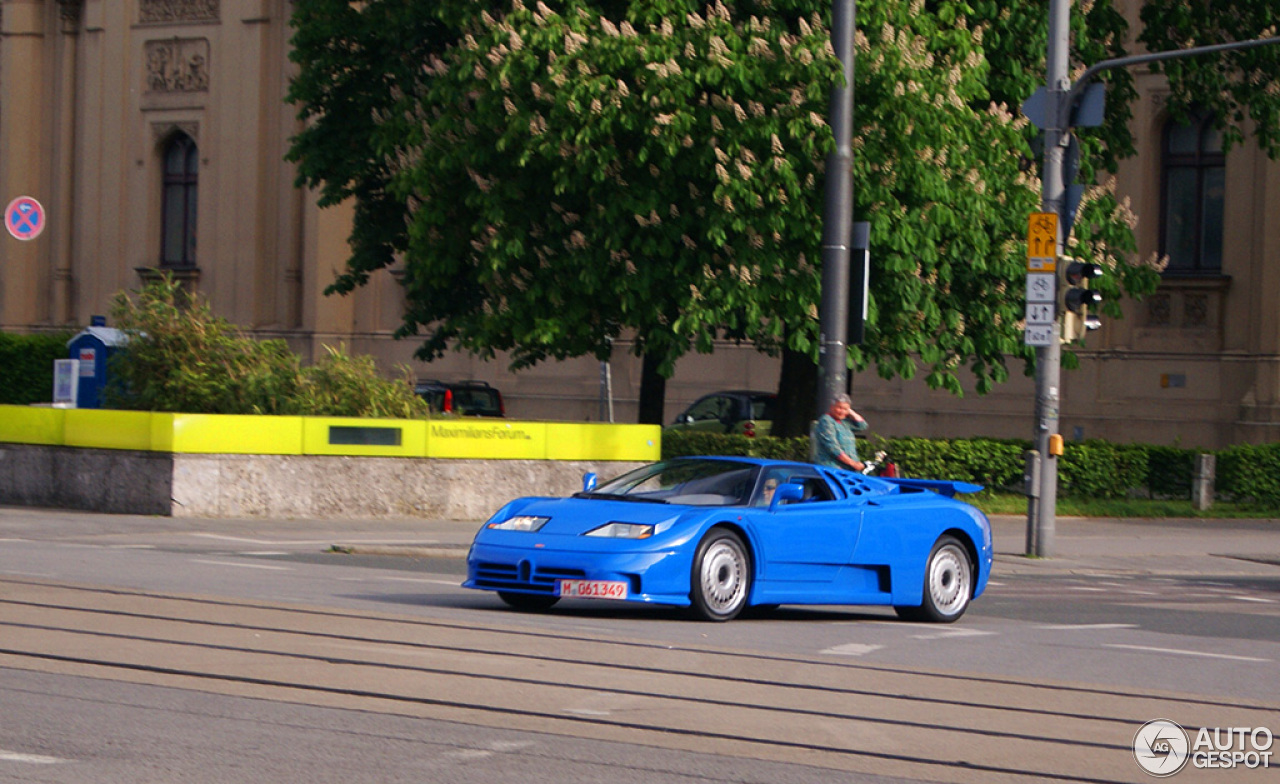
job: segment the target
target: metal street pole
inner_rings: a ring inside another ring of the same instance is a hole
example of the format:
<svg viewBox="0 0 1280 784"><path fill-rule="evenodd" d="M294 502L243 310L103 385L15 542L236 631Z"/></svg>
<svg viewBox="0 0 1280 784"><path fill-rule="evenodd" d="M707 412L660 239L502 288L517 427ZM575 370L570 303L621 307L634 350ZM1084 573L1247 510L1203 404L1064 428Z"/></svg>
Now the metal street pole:
<svg viewBox="0 0 1280 784"><path fill-rule="evenodd" d="M1039 474L1040 493L1029 505L1035 509L1028 522L1028 554L1051 558L1054 552L1058 457L1050 452L1050 437L1058 432L1060 401L1060 322L1054 325L1055 336L1048 345L1037 348L1036 383L1036 424L1033 441L1041 459ZM1071 87L1069 79L1069 22L1070 0L1050 0L1046 83L1048 95L1042 180L1042 210L1060 215L1065 191L1063 172L1064 153L1069 139L1069 118L1065 98ZM1055 250L1061 256L1064 240L1062 232L1067 222L1059 219Z"/></svg>
<svg viewBox="0 0 1280 784"><path fill-rule="evenodd" d="M820 315L820 381L818 389L818 411L826 411L833 398L845 392L847 373L847 324L849 285L849 265L853 210L852 181L852 138L854 69L853 43L856 7L856 0L834 0L831 44L843 67L844 84L833 88L830 105L830 120L836 147L826 158L822 250L822 295Z"/></svg>

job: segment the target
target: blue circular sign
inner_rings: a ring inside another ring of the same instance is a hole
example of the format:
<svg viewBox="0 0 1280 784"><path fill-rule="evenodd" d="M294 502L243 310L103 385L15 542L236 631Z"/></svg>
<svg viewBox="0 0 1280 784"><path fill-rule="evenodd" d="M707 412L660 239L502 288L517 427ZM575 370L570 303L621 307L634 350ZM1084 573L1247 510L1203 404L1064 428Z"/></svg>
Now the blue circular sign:
<svg viewBox="0 0 1280 784"><path fill-rule="evenodd" d="M45 223L45 211L41 204L33 198L25 196L21 196L10 202L5 211L4 218L6 228L13 237L20 240L31 240L35 238L43 231Z"/></svg>

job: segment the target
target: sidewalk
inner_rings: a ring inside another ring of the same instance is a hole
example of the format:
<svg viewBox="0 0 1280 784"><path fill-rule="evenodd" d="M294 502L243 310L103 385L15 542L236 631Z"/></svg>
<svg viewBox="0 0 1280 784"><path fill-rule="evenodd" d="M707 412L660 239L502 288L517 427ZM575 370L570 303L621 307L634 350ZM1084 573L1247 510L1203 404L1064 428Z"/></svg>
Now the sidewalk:
<svg viewBox="0 0 1280 784"><path fill-rule="evenodd" d="M1026 557L1026 517L1001 515L991 517L996 556L994 574L1079 574L1250 575L1280 577L1280 521L1160 518L1150 519L1104 519L1069 517L1057 517L1050 559Z"/></svg>
<svg viewBox="0 0 1280 784"><path fill-rule="evenodd" d="M1053 558L1030 558L1026 556L1026 519L1021 516L995 516L991 518L995 551L995 575L1092 574L1163 574L1250 575L1280 577L1280 521L1258 520L1122 519L1060 518L1056 520ZM424 535L430 542L370 543L365 536L351 536L333 545L358 553L414 555L420 557L464 557L479 522L433 521L425 525Z"/></svg>
<svg viewBox="0 0 1280 784"><path fill-rule="evenodd" d="M1230 520L1057 518L1052 558L1026 558L1026 522L1023 516L992 516L997 575L1108 574L1186 574L1280 576L1280 520ZM61 541L122 546L145 544L185 547L208 547L211 541L236 546L322 551L334 548L356 553L463 558L482 521L455 521L400 518L361 520L300 519L206 519L115 515L18 507L0 507L0 540L7 538Z"/></svg>

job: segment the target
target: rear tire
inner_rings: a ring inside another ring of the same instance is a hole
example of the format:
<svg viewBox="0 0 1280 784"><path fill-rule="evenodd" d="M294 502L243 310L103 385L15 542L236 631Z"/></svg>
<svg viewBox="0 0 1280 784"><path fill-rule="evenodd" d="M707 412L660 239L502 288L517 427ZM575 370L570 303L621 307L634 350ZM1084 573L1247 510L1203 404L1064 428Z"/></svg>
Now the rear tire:
<svg viewBox="0 0 1280 784"><path fill-rule="evenodd" d="M504 591L498 591L498 597L511 608L521 611L543 611L549 609L559 601L559 597L547 595L528 594Z"/></svg>
<svg viewBox="0 0 1280 784"><path fill-rule="evenodd" d="M701 619L718 622L727 621L739 615L746 606L751 582L751 562L742 540L733 532L723 528L715 528L710 531L699 544L691 570L691 599L693 612Z"/></svg>
<svg viewBox="0 0 1280 784"><path fill-rule="evenodd" d="M967 609L973 594L973 567L967 550L959 540L950 536L941 536L935 544L926 563L922 605L917 607L894 607L896 613L905 620L944 623L951 623L959 619Z"/></svg>

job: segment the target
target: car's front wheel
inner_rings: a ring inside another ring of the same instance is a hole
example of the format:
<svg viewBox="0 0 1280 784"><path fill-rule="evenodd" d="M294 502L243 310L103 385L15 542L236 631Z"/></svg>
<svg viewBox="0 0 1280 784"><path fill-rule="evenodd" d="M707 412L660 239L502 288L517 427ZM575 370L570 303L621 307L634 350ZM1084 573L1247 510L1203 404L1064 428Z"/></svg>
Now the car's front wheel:
<svg viewBox="0 0 1280 784"><path fill-rule="evenodd" d="M926 564L922 605L917 607L894 607L900 617L908 620L950 623L960 618L966 611L973 593L973 566L967 550L961 542L950 536L943 536L935 543Z"/></svg>
<svg viewBox="0 0 1280 784"><path fill-rule="evenodd" d="M498 591L498 595L501 600L512 608L523 611L540 611L548 609L553 606L560 600L558 596L530 594L502 591Z"/></svg>
<svg viewBox="0 0 1280 784"><path fill-rule="evenodd" d="M711 530L699 544L691 570L691 597L693 612L702 619L712 621L727 621L739 615L746 605L751 579L751 562L741 538L731 531L721 528Z"/></svg>

